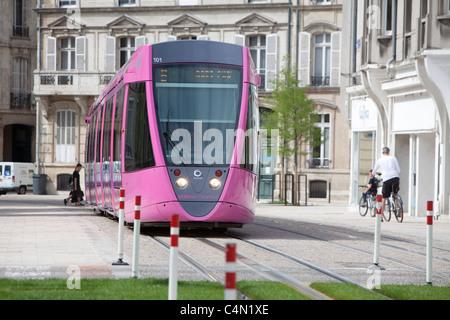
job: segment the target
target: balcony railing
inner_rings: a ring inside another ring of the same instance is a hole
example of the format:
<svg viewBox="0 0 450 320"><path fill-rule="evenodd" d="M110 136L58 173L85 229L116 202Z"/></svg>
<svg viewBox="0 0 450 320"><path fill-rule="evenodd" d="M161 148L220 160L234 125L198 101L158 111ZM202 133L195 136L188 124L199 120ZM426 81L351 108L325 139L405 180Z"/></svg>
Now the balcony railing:
<svg viewBox="0 0 450 320"><path fill-rule="evenodd" d="M31 110L31 93L21 92L10 92L10 109L22 109Z"/></svg>
<svg viewBox="0 0 450 320"><path fill-rule="evenodd" d="M312 76L311 83L311 85L316 87L325 86L330 86L330 77L328 76Z"/></svg>
<svg viewBox="0 0 450 320"><path fill-rule="evenodd" d="M13 26L13 36L16 37L23 37L28 38L29 36L29 27L25 26Z"/></svg>
<svg viewBox="0 0 450 320"><path fill-rule="evenodd" d="M52 72L43 71L34 73L35 80L34 93L39 95L54 94L65 94L70 95L74 94L93 95L98 95L114 76L114 73L83 72L75 71L58 71Z"/></svg>
<svg viewBox="0 0 450 320"><path fill-rule="evenodd" d="M330 159L318 158L313 158L308 160L309 167L310 169L321 168L329 168L330 166Z"/></svg>

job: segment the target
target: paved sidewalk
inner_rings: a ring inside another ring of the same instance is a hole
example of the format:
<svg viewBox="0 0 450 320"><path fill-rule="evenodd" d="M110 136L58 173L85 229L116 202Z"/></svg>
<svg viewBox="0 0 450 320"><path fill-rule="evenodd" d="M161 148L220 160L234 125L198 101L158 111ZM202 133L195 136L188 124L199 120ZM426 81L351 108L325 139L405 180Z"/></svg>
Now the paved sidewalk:
<svg viewBox="0 0 450 320"><path fill-rule="evenodd" d="M125 228L124 243L124 261L128 262L130 266L111 266L117 259L117 237L118 223L94 212L92 207L64 206L63 202L66 192L59 195L34 195L29 193L25 195L8 194L0 196L0 278L68 278L76 267L83 278L93 277L126 278L131 276L132 244L133 231L129 228ZM257 216L275 219L289 219L320 223L328 223L372 230L374 226L374 219L367 216L363 218L359 216L357 209L344 203L319 203L306 207L287 207L279 205L257 204ZM144 236L141 236L139 269L141 277L168 277L169 252ZM404 223L400 224L393 220L388 223L383 223L383 230L407 234L413 237L425 238L425 218L415 218L405 217ZM450 242L450 221L447 215L435 223L434 238L438 241ZM205 280L189 267L180 264L180 280Z"/></svg>

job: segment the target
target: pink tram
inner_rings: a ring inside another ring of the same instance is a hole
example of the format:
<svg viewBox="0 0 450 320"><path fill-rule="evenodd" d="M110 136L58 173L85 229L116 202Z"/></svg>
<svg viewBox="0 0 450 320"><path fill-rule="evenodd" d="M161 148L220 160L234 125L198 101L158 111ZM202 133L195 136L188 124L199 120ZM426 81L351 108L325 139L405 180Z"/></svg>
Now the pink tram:
<svg viewBox="0 0 450 320"><path fill-rule="evenodd" d="M130 224L134 219L134 200L136 195L142 196L141 213L141 223L155 226L170 223L172 214L179 214L183 226L216 227L240 227L254 220L259 161L259 134L258 87L260 80L256 73L248 48L232 44L195 40L166 42L140 47L109 83L97 100L91 107L86 121L88 125L86 141L85 180L86 202L102 211L118 217L120 187L125 189L125 221Z"/></svg>

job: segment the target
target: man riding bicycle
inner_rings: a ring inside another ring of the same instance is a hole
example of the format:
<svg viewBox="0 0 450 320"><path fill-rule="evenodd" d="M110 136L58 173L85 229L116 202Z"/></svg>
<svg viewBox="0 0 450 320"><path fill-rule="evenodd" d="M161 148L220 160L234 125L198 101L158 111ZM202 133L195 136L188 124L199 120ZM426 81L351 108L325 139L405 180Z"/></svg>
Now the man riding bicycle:
<svg viewBox="0 0 450 320"><path fill-rule="evenodd" d="M369 173L370 181L369 179L368 187L365 192L362 193L363 199L364 199L364 203L362 206L362 207L366 207L367 205L367 195L375 195L377 194L378 180L373 173L373 170L370 170Z"/></svg>
<svg viewBox="0 0 450 320"><path fill-rule="evenodd" d="M400 184L399 173L400 175L400 168L397 160L394 156L390 156L390 150L388 147L384 147L382 150L383 155L376 163L372 171L376 173L381 173L383 178L382 199L382 204L381 213L383 213L385 208L386 199L389 198L392 192L395 194L398 193Z"/></svg>

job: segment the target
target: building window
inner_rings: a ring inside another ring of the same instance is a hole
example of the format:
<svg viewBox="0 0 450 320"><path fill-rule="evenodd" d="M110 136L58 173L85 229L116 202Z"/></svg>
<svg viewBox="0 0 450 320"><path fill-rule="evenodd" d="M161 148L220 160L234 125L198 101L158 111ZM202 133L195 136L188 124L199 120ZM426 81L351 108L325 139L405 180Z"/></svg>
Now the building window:
<svg viewBox="0 0 450 320"><path fill-rule="evenodd" d="M13 36L18 37L28 37L29 35L29 29L27 23L27 12L26 7L27 1L25 0L15 0L14 5L14 15L13 19L14 23L13 28Z"/></svg>
<svg viewBox="0 0 450 320"><path fill-rule="evenodd" d="M118 5L121 6L135 6L136 4L136 0L118 0Z"/></svg>
<svg viewBox="0 0 450 320"><path fill-rule="evenodd" d="M67 7L76 6L76 0L59 0L59 7Z"/></svg>
<svg viewBox="0 0 450 320"><path fill-rule="evenodd" d="M120 41L120 46L119 50L120 54L120 67L122 67L130 58L135 51L135 38L133 37L130 37L126 38L121 38Z"/></svg>
<svg viewBox="0 0 450 320"><path fill-rule="evenodd" d="M179 0L179 5L198 5L198 0Z"/></svg>
<svg viewBox="0 0 450 320"><path fill-rule="evenodd" d="M450 15L450 0L444 0L444 15Z"/></svg>
<svg viewBox="0 0 450 320"><path fill-rule="evenodd" d="M56 143L55 158L55 162L64 163L72 163L76 162L76 112L71 110L58 110L56 113Z"/></svg>
<svg viewBox="0 0 450 320"><path fill-rule="evenodd" d="M269 1L265 0L248 0L249 5L251 3L266 3Z"/></svg>
<svg viewBox="0 0 450 320"><path fill-rule="evenodd" d="M329 168L330 164L330 140L329 142L330 134L330 114L322 114L318 116L318 120L315 124L316 130L320 131L321 144L315 143L312 149L312 157L309 163L311 168Z"/></svg>
<svg viewBox="0 0 450 320"><path fill-rule="evenodd" d="M331 34L319 34L314 37L314 71L312 79L312 86L330 86L330 69L331 47Z"/></svg>
<svg viewBox="0 0 450 320"><path fill-rule="evenodd" d="M265 89L266 75L266 35L259 35L257 36L253 36L249 37L249 43L250 51L253 61L255 65L257 74L261 77L261 83L259 89L264 90Z"/></svg>
<svg viewBox="0 0 450 320"><path fill-rule="evenodd" d="M383 0L382 5L382 30L384 35L392 35L393 5L393 0Z"/></svg>
<svg viewBox="0 0 450 320"><path fill-rule="evenodd" d="M27 92L27 60L23 58L14 58L13 61L13 82L12 91L15 92Z"/></svg>
<svg viewBox="0 0 450 320"><path fill-rule="evenodd" d="M180 36L178 40L197 40L197 36L193 35L182 35L184 36Z"/></svg>
<svg viewBox="0 0 450 320"><path fill-rule="evenodd" d="M60 56L61 70L75 70L75 38L64 38L62 39L61 40L61 47Z"/></svg>
<svg viewBox="0 0 450 320"><path fill-rule="evenodd" d="M11 98L10 105L11 109L25 108L29 109L31 105L30 102L31 95L28 92L27 84L27 80L28 60L24 58L13 58L13 66Z"/></svg>
<svg viewBox="0 0 450 320"><path fill-rule="evenodd" d="M331 0L316 0L316 5L329 5L331 4Z"/></svg>

